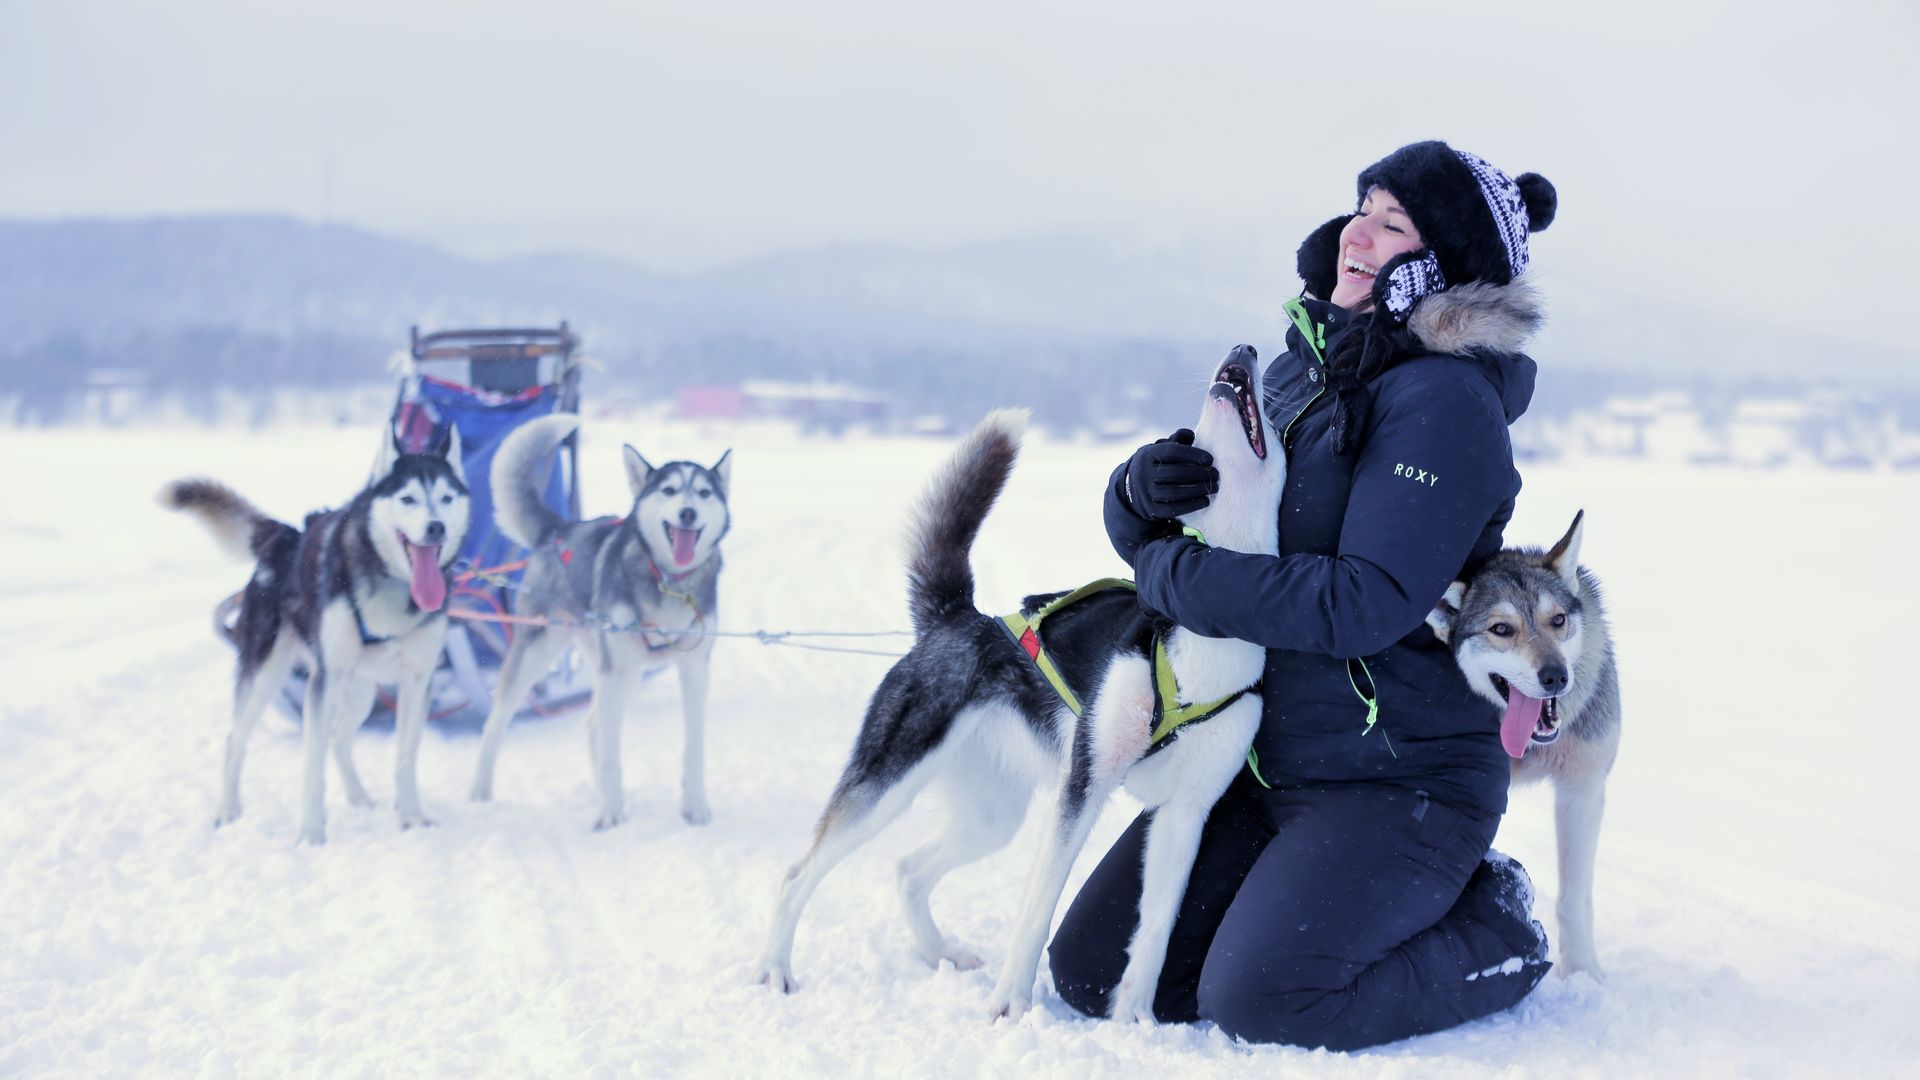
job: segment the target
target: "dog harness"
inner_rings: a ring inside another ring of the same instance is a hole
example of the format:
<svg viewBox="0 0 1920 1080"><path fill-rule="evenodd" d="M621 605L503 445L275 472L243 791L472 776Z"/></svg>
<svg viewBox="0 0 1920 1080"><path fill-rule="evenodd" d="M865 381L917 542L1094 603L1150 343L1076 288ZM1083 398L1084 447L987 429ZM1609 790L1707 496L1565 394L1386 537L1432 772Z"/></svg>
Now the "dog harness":
<svg viewBox="0 0 1920 1080"><path fill-rule="evenodd" d="M1260 684L1243 688L1215 701L1183 705L1163 634L1157 630L1153 633L1151 675L1154 697L1148 755L1169 744L1183 726L1214 717ZM1057 597L1030 614L1024 610L999 617L1004 630L1034 663L1075 717L1084 716L1084 707L1046 652L1040 637L1041 622L1049 615L1070 604L1094 594L1116 588L1135 589L1133 581L1117 578L1102 578Z"/></svg>
<svg viewBox="0 0 1920 1080"><path fill-rule="evenodd" d="M391 638L374 635L367 626L361 609L350 588L346 593L350 609L354 617L357 629L362 646L368 647L388 642Z"/></svg>
<svg viewBox="0 0 1920 1080"><path fill-rule="evenodd" d="M669 631L651 623L639 623L629 629L637 631L646 649L652 654L671 650L690 651L698 646L706 628L705 614L700 611L692 590L679 587L706 568L702 565L678 574L666 574L643 546L642 551L657 588L664 595L681 601L693 611L694 623L690 631ZM554 540L559 560L563 566L571 565L575 551L557 535ZM627 517L607 515L592 521L593 525L617 525L623 523Z"/></svg>

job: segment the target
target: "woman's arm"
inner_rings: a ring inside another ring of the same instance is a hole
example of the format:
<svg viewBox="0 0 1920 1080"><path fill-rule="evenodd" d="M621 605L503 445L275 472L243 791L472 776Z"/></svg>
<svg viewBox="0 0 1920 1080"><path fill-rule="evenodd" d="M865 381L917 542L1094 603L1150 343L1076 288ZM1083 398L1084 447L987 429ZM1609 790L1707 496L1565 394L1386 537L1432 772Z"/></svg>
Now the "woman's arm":
<svg viewBox="0 0 1920 1080"><path fill-rule="evenodd" d="M1211 636L1239 638L1264 646L1350 657L1375 653L1417 628L1458 573L1500 504L1513 494L1514 477L1505 420L1471 384L1452 373L1439 373L1410 383L1376 409L1379 423L1356 455L1350 495L1337 555L1255 555L1210 548L1181 536L1137 544L1133 563L1142 602L1190 630Z"/></svg>

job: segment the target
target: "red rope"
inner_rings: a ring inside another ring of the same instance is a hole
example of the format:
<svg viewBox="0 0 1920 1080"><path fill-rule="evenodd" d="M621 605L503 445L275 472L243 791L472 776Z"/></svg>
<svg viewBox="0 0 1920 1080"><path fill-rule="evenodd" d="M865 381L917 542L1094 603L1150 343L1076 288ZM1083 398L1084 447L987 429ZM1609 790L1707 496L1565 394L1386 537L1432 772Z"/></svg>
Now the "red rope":
<svg viewBox="0 0 1920 1080"><path fill-rule="evenodd" d="M477 577L484 575L496 575L526 568L528 562L527 558L492 567L482 568L474 568L462 571L455 576L455 581L463 583Z"/></svg>

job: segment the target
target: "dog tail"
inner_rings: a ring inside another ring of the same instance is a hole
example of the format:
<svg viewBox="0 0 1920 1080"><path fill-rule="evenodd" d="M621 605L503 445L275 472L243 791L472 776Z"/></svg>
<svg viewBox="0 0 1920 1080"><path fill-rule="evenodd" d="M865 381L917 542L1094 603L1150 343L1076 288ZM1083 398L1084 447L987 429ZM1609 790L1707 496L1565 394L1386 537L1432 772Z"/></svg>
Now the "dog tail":
<svg viewBox="0 0 1920 1080"><path fill-rule="evenodd" d="M298 538L298 530L266 515L230 487L208 478L192 478L170 482L159 493L159 503L167 509L187 512L198 518L210 531L221 548L234 558L265 560L286 537Z"/></svg>
<svg viewBox="0 0 1920 1080"><path fill-rule="evenodd" d="M510 434L495 453L490 473L495 521L500 531L524 548L536 548L564 524L565 519L546 505L541 497L553 466L551 457L555 449L579 427L579 417L573 414L557 413L525 423Z"/></svg>
<svg viewBox="0 0 1920 1080"><path fill-rule="evenodd" d="M922 634L958 613L974 611L974 579L968 555L981 525L1009 478L1029 416L1026 409L1005 409L989 414L960 445L937 473L922 496L910 525L908 561L910 608L916 634Z"/></svg>

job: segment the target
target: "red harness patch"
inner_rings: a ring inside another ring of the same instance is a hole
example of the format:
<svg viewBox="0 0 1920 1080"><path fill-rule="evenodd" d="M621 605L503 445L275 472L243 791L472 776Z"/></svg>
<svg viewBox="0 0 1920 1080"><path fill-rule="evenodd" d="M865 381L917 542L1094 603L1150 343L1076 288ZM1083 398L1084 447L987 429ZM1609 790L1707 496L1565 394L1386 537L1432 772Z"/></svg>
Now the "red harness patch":
<svg viewBox="0 0 1920 1080"><path fill-rule="evenodd" d="M555 542L559 554L559 558L563 565L570 565L574 554L573 550L564 544L560 538L556 537ZM609 517L598 519L597 523L618 524L625 521L625 517Z"/></svg>
<svg viewBox="0 0 1920 1080"><path fill-rule="evenodd" d="M1037 661L1040 655L1041 647L1035 631L1032 627L1028 627L1017 640L1030 659Z"/></svg>

